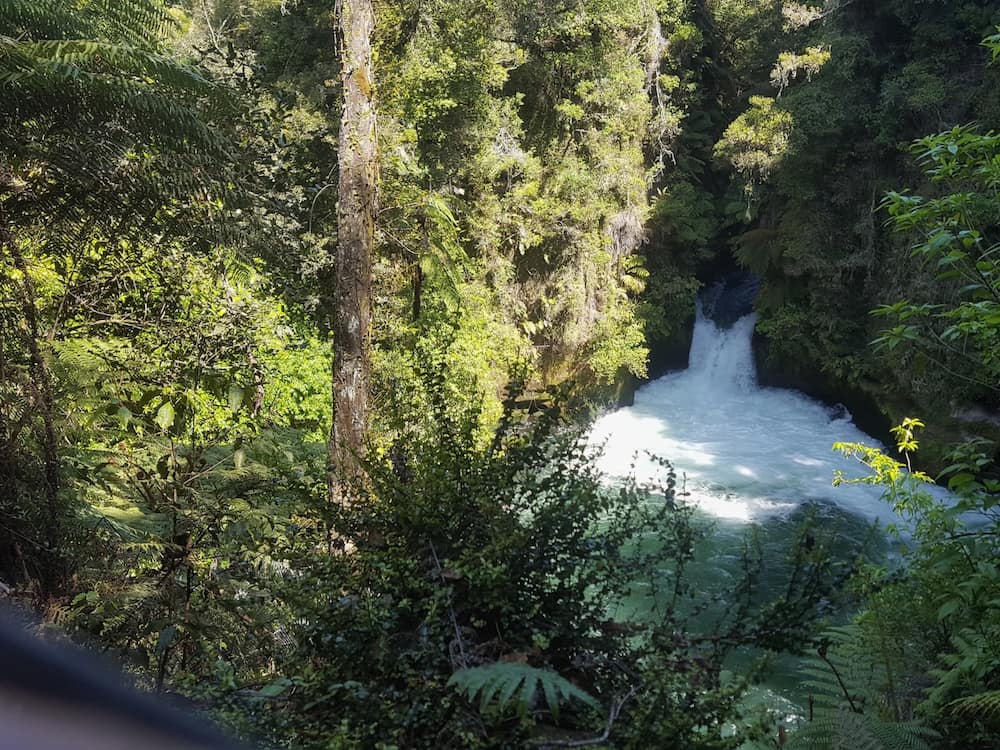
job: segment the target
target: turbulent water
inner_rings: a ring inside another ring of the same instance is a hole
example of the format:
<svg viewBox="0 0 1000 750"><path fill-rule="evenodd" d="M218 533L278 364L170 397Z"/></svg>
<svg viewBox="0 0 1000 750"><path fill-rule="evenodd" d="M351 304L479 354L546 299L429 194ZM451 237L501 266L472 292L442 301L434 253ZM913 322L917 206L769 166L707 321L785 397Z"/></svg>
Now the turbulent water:
<svg viewBox="0 0 1000 750"><path fill-rule="evenodd" d="M825 406L796 391L758 387L751 344L756 317L753 313L741 317L730 328L721 328L705 315L699 303L688 369L667 375L640 388L632 405L601 417L592 428L591 443L605 446L599 465L608 476L624 476L634 467L640 481L652 479L659 469L649 454L670 460L694 503L710 516L738 523L756 522L774 514L787 514L803 503L831 503L853 515L869 520L890 518L891 510L881 501L879 488L863 485L832 486L835 470L857 477L864 468L832 451L832 443L840 441L879 444L855 427L846 408Z"/></svg>
<svg viewBox="0 0 1000 750"><path fill-rule="evenodd" d="M763 589L775 596L781 591L789 571L782 565L808 508L841 543L834 542L833 554L851 555L852 546L868 537L873 522L896 520L877 487L866 485L832 485L837 470L849 477L861 475L865 468L833 451L834 442L880 443L857 429L845 407L828 407L796 391L758 387L751 342L757 316L725 313L732 326L718 326L703 310L712 306L712 296L700 301L687 370L666 375L638 390L634 405L608 414L596 421L589 438L595 449L604 446L598 465L612 479L634 471L641 482L655 482L663 469L650 455L669 460L676 470L679 490L716 524L696 561L688 567L689 582L705 594L727 590L742 575L740 563L744 540L752 525L767 562L762 574ZM800 721L805 696L801 692L798 660L785 658L765 683L753 689L745 700L750 705L763 705L785 723ZM644 618L650 601L639 595L627 603L617 617Z"/></svg>

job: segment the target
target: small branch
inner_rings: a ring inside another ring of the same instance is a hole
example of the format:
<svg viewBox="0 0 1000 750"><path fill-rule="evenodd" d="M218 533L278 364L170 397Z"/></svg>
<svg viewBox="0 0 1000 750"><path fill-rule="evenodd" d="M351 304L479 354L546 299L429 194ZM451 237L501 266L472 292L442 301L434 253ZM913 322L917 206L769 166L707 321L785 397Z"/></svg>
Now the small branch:
<svg viewBox="0 0 1000 750"><path fill-rule="evenodd" d="M928 352L924 351L924 355L933 363L949 374L959 379L978 386L986 388L995 392L1000 392L1000 387L977 379L969 376L963 375L955 371L950 368L937 358L933 356Z"/></svg>
<svg viewBox="0 0 1000 750"><path fill-rule="evenodd" d="M637 686L633 686L621 699L614 700L610 709L606 726L601 735L594 737L575 740L552 740L536 741L532 743L543 749L558 747L573 748L595 746L607 743L614 725L618 718L626 702L636 695L639 689Z"/></svg>
<svg viewBox="0 0 1000 750"><path fill-rule="evenodd" d="M313 217L317 201L322 194L328 189L332 187L336 187L337 183L329 183L322 186L314 196L310 205L308 223L308 231L311 235L313 231Z"/></svg>
<svg viewBox="0 0 1000 750"><path fill-rule="evenodd" d="M818 655L829 667L833 673L843 694L847 700L852 712L858 714L863 714L863 711L857 707L839 672L831 661L827 656L825 646L821 646L817 651Z"/></svg>
<svg viewBox="0 0 1000 750"><path fill-rule="evenodd" d="M963 533L952 534L946 537L945 540L952 541L962 538L972 537L993 536L1000 536L1000 531L976 530L978 531L961 532Z"/></svg>
<svg viewBox="0 0 1000 750"><path fill-rule="evenodd" d="M453 609L449 603L448 610L451 622L455 633L455 637L461 661L461 668L467 668L469 665L469 659L465 652L464 644L459 626ZM439 578L443 584L448 584L443 574L443 570L433 542L429 544L436 567Z"/></svg>

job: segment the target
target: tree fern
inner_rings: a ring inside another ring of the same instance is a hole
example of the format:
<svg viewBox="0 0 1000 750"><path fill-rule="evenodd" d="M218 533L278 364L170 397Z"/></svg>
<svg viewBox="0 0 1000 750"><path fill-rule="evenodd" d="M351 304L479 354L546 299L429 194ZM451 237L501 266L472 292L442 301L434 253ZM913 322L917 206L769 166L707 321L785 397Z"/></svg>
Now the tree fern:
<svg viewBox="0 0 1000 750"><path fill-rule="evenodd" d="M40 116L50 121L61 116L85 136L88 117L100 124L117 123L120 131L130 132L146 141L162 141L220 151L223 143L205 123L200 113L200 102L206 100L221 101L220 90L197 71L150 50L97 40L22 40L0 35L0 90L4 95L0 117L8 121L7 129L16 137L19 124Z"/></svg>
<svg viewBox="0 0 1000 750"><path fill-rule="evenodd" d="M555 672L517 663L497 662L489 665L459 670L452 675L448 682L473 701L478 695L480 712L484 712L493 704L501 711L514 704L521 713L526 712L538 692L543 694L550 713L558 720L560 704L575 699L594 708L600 708L596 699Z"/></svg>
<svg viewBox="0 0 1000 750"><path fill-rule="evenodd" d="M859 628L854 625L828 629L823 634L825 645L822 649L823 656L808 660L802 669L804 676L801 685L812 695L816 705L824 708L835 709L844 704L856 711L863 710L870 696L878 692L884 682L885 666L872 659L869 651L865 648Z"/></svg>
<svg viewBox="0 0 1000 750"><path fill-rule="evenodd" d="M0 0L0 114L12 136L18 140L18 126L38 116L86 134L88 118L100 125L114 123L145 138L162 134L193 139L200 147L220 145L203 122L201 102L222 99L221 91L197 70L161 53L163 36L173 22L160 0L84 0L77 4L44 0Z"/></svg>
<svg viewBox="0 0 1000 750"><path fill-rule="evenodd" d="M19 41L5 38L1 47L11 62L22 66L20 71L10 69L10 65L3 72L8 78L0 78L0 83L15 82L19 73L23 76L32 72L33 66L54 72L58 76L75 80L88 76L95 78L103 74L121 78L129 75L154 79L160 85L201 94L212 94L217 90L201 73L159 53L128 45L89 40L55 40Z"/></svg>
<svg viewBox="0 0 1000 750"><path fill-rule="evenodd" d="M202 217L210 216L218 198L232 190L233 181L226 139L219 136L208 119L226 114L226 96L201 72L162 54L162 37L173 23L161 0L80 0L74 4L53 0L0 0L0 126L7 137L0 151L0 160L7 168L0 184L0 198L11 226L46 225L48 242L67 247L79 244L83 234L103 228L121 235L123 216L131 227L154 218L196 209Z"/></svg>
<svg viewBox="0 0 1000 750"><path fill-rule="evenodd" d="M812 720L798 727L790 737L787 747L793 750L930 750L929 741L937 734L914 721L898 721L886 716L894 714L888 707L896 704L889 666L865 641L862 629L855 625L829 629L824 634L824 644L818 651L818 656L808 661L803 670L805 676L800 685L808 690L814 702L814 714Z"/></svg>
<svg viewBox="0 0 1000 750"><path fill-rule="evenodd" d="M159 0L78 0L74 3L63 0L0 0L0 31L11 36L56 39L112 37L137 45L151 45L161 41L168 31L177 24Z"/></svg>
<svg viewBox="0 0 1000 750"><path fill-rule="evenodd" d="M790 750L932 750L928 741L935 736L933 732L915 722L891 722L882 720L870 715L856 713L847 708L841 707L831 710L821 710L813 721L796 730L790 737L786 747Z"/></svg>
<svg viewBox="0 0 1000 750"><path fill-rule="evenodd" d="M25 35L49 38L66 38L85 35L94 29L88 28L87 19L75 6L60 0L0 0L0 31L13 37L20 37Z"/></svg>

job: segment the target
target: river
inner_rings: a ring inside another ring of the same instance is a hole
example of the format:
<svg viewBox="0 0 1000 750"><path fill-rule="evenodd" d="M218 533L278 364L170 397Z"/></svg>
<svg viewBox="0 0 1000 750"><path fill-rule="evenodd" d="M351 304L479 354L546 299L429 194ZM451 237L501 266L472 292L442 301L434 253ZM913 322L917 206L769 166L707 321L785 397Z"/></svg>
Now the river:
<svg viewBox="0 0 1000 750"><path fill-rule="evenodd" d="M652 481L661 470L650 454L669 460L676 469L679 489L714 525L698 564L690 569L697 589L722 591L738 575L743 542L751 530L761 545L764 560L783 561L807 509L842 542L842 555L871 535L873 525L897 520L876 486L856 484L834 486L833 479L838 469L848 476L859 476L865 468L833 451L835 441L881 444L855 426L846 408L822 404L797 391L758 387L752 345L756 316L752 311L736 318L731 325L719 325L711 319L713 304L728 291L718 288L700 297L687 369L664 376L639 388L633 405L604 415L591 427L590 443L604 449L597 462L608 478L626 476L633 468L639 481ZM806 698L797 687L796 661L785 659L765 686L755 690L749 699L769 706L792 722ZM786 571L780 562L765 564L763 578L770 577L776 594ZM875 533L876 554L889 550L884 533ZM621 612L618 617L642 616L640 612Z"/></svg>

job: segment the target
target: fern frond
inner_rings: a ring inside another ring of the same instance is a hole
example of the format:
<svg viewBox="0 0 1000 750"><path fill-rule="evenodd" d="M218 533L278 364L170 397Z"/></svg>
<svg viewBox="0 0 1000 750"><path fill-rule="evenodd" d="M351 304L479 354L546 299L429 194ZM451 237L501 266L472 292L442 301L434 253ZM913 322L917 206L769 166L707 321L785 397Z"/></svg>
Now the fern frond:
<svg viewBox="0 0 1000 750"><path fill-rule="evenodd" d="M880 743L885 750L931 750L932 746L929 742L939 736L936 732L914 721L900 722L891 722L878 720L872 717L866 717L868 730Z"/></svg>
<svg viewBox="0 0 1000 750"><path fill-rule="evenodd" d="M814 721L795 730L790 736L787 746L788 750L931 750L930 740L936 737L936 733L914 722L887 722L866 714L859 714L842 708L835 711L823 712Z"/></svg>
<svg viewBox="0 0 1000 750"><path fill-rule="evenodd" d="M4 196L8 220L24 226L45 224L48 249L56 251L79 244L83 234L123 231L117 217L130 216L134 227L183 212L198 215L198 226L211 230L225 196L230 198L234 184L229 145L206 118L229 115L227 95L201 72L157 52L154 40L171 21L160 0L40 0L0 0L0 129L5 133L4 156L10 175L24 176L21 188Z"/></svg>
<svg viewBox="0 0 1000 750"><path fill-rule="evenodd" d="M0 33L14 37L57 39L84 38L116 38L131 44L153 46L161 41L177 24L160 0L91 0L80 3L69 3L64 0L0 0Z"/></svg>
<svg viewBox="0 0 1000 750"><path fill-rule="evenodd" d="M205 95L215 95L219 90L198 71L163 55L134 46L85 39L24 41L0 37L0 53L25 66L28 74L35 67L47 68L67 80L76 80L87 73L111 75L117 77L129 76L148 77L155 80L158 85L170 87L182 92L192 92Z"/></svg>
<svg viewBox="0 0 1000 750"><path fill-rule="evenodd" d="M207 150L220 151L223 143L202 119L201 110L207 101L220 111L226 100L224 94L198 71L155 53L123 45L85 40L48 40L25 42L0 35L0 90L4 95L0 117L9 121L8 130L34 118L59 119L84 124L88 118L106 126L114 123L146 141L157 141L179 145L192 144Z"/></svg>
<svg viewBox="0 0 1000 750"><path fill-rule="evenodd" d="M117 38L134 45L153 46L163 40L169 33L177 28L177 23L164 6L161 0L91 0L88 6L92 15L99 20L106 34L112 38Z"/></svg>
<svg viewBox="0 0 1000 750"><path fill-rule="evenodd" d="M791 750L931 750L930 740L937 734L913 721L886 721L875 710L887 687L887 669L880 657L865 640L863 628L853 624L827 630L823 633L825 644L821 657L809 660L803 669L805 677L800 684L815 698L816 713L813 721L799 727L791 736L788 746Z"/></svg>
<svg viewBox="0 0 1000 750"><path fill-rule="evenodd" d="M835 733L832 738L831 750L886 750L871 731L865 716L841 708L836 713Z"/></svg>
<svg viewBox="0 0 1000 750"><path fill-rule="evenodd" d="M560 704L575 699L594 708L599 708L599 704L595 698L553 671L535 668L524 664L497 662L489 665L459 670L453 674L448 682L471 700L478 698L480 711L484 712L493 704L501 711L514 704L521 713L525 713L539 690L544 695L549 711L557 720Z"/></svg>
<svg viewBox="0 0 1000 750"><path fill-rule="evenodd" d="M47 38L61 38L86 35L89 30L85 18L78 10L59 0L0 0L0 33L14 37L25 36Z"/></svg>
<svg viewBox="0 0 1000 750"><path fill-rule="evenodd" d="M965 715L976 715L994 717L1000 717L1000 690L993 690L959 699L948 704L948 708L956 714Z"/></svg>

